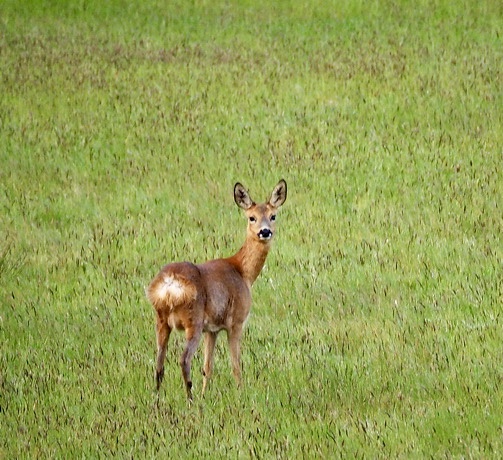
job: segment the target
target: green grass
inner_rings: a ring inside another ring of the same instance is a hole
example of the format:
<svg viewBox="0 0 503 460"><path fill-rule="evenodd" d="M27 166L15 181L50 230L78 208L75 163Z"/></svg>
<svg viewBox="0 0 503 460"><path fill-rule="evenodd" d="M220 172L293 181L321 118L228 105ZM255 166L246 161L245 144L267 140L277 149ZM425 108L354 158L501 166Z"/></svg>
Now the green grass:
<svg viewBox="0 0 503 460"><path fill-rule="evenodd" d="M500 458L503 452L502 278L503 118L503 6L490 0L474 1L198 2L126 2L8 1L0 8L0 458L145 457L257 457L261 458L394 457ZM277 238L265 268L254 287L254 306L243 339L243 389L234 388L225 336L218 340L214 377L204 399L200 397L202 352L194 358L195 403L187 406L178 359L184 344L181 334L171 338L164 382L159 398L154 391L155 334L153 313L143 289L164 263L179 260L201 261L231 254L243 243L245 222L232 198L233 183L240 181L261 201L281 177L287 180L290 194L279 217Z"/></svg>

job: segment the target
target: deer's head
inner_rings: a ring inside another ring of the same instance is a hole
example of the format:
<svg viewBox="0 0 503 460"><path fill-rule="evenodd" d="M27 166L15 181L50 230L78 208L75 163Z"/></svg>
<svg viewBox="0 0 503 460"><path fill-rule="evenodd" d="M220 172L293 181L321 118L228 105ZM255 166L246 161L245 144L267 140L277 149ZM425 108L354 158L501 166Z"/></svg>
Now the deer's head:
<svg viewBox="0 0 503 460"><path fill-rule="evenodd" d="M265 243L269 243L274 235L276 216L278 209L285 202L287 195L287 183L282 178L278 183L273 190L268 202L256 204L251 198L247 190L240 183L236 183L234 189L234 198L237 205L244 210L248 220L248 225L247 230L248 236Z"/></svg>

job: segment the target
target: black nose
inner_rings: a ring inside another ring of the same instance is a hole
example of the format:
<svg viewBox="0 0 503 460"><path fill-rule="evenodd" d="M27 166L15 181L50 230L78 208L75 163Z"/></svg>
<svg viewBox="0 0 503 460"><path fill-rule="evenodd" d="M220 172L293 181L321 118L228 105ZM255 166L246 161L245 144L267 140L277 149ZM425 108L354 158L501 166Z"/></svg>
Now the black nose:
<svg viewBox="0 0 503 460"><path fill-rule="evenodd" d="M258 235L259 235L259 238L267 239L271 237L272 236L272 232L270 229L266 228L262 229L261 229Z"/></svg>

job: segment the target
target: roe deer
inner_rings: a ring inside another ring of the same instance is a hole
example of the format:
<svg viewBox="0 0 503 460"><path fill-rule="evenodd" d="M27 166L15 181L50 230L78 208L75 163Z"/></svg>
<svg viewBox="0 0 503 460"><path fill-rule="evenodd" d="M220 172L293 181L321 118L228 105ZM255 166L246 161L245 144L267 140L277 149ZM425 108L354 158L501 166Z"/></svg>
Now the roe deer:
<svg viewBox="0 0 503 460"><path fill-rule="evenodd" d="M185 331L186 343L180 362L188 399L192 401L191 361L199 343L202 333L205 332L205 343L202 393L204 393L212 373L214 349L218 332L222 330L227 331L233 373L238 386L241 378L240 343L243 327L251 309L251 287L264 265L275 229L276 210L285 202L287 194L287 186L285 181L281 179L275 187L267 203L255 204L247 191L240 183L236 183L234 189L234 199L237 205L243 209L248 219L247 233L245 243L235 255L198 264L187 262L172 263L163 267L147 288L146 293L156 312L157 357L156 366L157 391L159 390L164 374L164 365L168 339L173 328Z"/></svg>

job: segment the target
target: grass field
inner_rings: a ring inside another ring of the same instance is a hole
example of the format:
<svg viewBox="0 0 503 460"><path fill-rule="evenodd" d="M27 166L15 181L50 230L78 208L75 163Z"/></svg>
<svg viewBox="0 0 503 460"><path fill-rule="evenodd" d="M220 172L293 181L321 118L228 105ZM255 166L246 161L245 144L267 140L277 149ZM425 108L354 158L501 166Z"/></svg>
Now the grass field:
<svg viewBox="0 0 503 460"><path fill-rule="evenodd" d="M503 3L490 0L277 1L57 1L5 0L0 11L0 458L93 458L97 457L266 458L500 458L503 454L503 204ZM158 398L154 390L154 315L143 289L164 263L179 260L201 261L234 253L244 240L246 222L233 201L233 184L240 180L257 200L263 200L280 178L287 179L290 194L278 218L278 234L265 268L254 287L254 305L242 340L244 388L234 387L225 336L218 340L214 376L205 398L200 397L202 354L199 349L193 364L195 403L188 407L178 362L184 338L176 333L169 345L165 381Z"/></svg>

